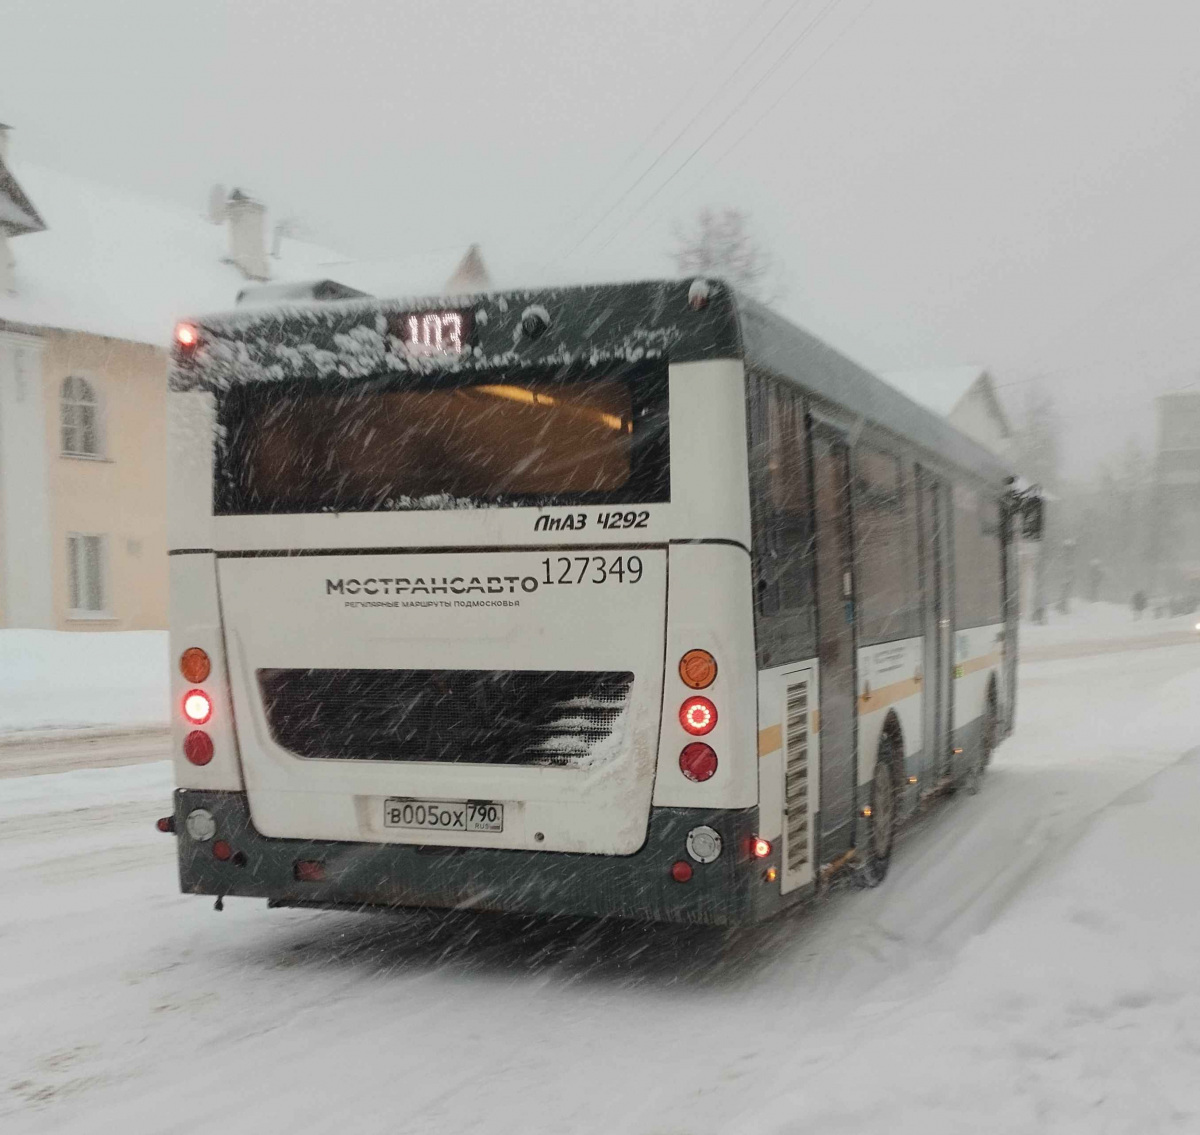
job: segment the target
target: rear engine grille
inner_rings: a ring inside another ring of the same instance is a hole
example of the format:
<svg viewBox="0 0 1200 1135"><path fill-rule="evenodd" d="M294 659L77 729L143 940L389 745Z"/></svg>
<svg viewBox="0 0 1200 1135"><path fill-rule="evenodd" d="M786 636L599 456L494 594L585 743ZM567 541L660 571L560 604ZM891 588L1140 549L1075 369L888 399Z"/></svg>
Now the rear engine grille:
<svg viewBox="0 0 1200 1135"><path fill-rule="evenodd" d="M804 867L810 860L809 835L809 805L808 796L809 776L809 714L808 681L804 680L787 689L785 749L786 761L785 790L786 842L787 871L797 871Z"/></svg>
<svg viewBox="0 0 1200 1135"><path fill-rule="evenodd" d="M304 758L411 762L418 761L498 765L576 767L596 764L623 749L626 714L634 674L628 672L328 669L258 669L257 676L271 735L279 745Z"/></svg>

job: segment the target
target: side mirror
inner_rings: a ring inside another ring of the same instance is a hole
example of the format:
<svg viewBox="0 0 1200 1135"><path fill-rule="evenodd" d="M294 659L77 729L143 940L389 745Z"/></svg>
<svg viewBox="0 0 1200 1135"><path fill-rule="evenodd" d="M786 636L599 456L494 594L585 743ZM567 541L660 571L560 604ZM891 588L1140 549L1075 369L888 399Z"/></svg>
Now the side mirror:
<svg viewBox="0 0 1200 1135"><path fill-rule="evenodd" d="M1021 522L1021 533L1024 540L1037 541L1042 539L1044 531L1044 498L1037 495L1030 495L1022 500L1019 507Z"/></svg>

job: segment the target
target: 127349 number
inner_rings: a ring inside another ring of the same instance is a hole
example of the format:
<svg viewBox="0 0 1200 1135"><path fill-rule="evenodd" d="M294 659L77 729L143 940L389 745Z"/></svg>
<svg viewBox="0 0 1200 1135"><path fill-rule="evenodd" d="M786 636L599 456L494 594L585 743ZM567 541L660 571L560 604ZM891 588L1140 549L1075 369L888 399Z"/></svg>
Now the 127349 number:
<svg viewBox="0 0 1200 1135"><path fill-rule="evenodd" d="M579 555L544 558L541 562L544 572L541 585L564 584L601 584L611 581L633 584L640 582L644 569L642 559L637 555L622 556Z"/></svg>

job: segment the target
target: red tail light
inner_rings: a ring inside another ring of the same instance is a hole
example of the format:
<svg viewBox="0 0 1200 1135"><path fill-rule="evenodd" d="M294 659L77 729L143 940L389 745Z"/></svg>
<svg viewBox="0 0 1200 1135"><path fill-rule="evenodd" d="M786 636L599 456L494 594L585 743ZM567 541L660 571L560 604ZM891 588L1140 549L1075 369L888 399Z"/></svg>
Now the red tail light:
<svg viewBox="0 0 1200 1135"><path fill-rule="evenodd" d="M193 689L186 694L183 703L183 711L186 718L195 725L202 725L210 720L212 713L212 704L210 699L204 691L197 689Z"/></svg>
<svg viewBox="0 0 1200 1135"><path fill-rule="evenodd" d="M206 733L200 730L192 730L184 740L184 753L187 760L194 765L201 766L207 765L212 759L214 752L214 747L211 737Z"/></svg>
<svg viewBox="0 0 1200 1135"><path fill-rule="evenodd" d="M687 778L695 782L707 781L716 773L718 761L714 750L707 744L700 742L692 742L682 750L679 760L680 769Z"/></svg>
<svg viewBox="0 0 1200 1135"><path fill-rule="evenodd" d="M751 848L753 855L757 858L766 858L771 854L772 846L770 842L760 837L756 837L752 842Z"/></svg>
<svg viewBox="0 0 1200 1135"><path fill-rule="evenodd" d="M700 696L691 696L684 701L679 712L679 719L684 729L692 735L700 736L709 733L714 727L717 721L717 711L714 703L707 698Z"/></svg>
<svg viewBox="0 0 1200 1135"><path fill-rule="evenodd" d="M175 819L173 815L160 817L156 822L156 827L158 831L165 833L171 833L175 831Z"/></svg>
<svg viewBox="0 0 1200 1135"><path fill-rule="evenodd" d="M199 330L195 325L185 322L179 322L175 328L175 340L182 349L189 350L195 348L199 341Z"/></svg>

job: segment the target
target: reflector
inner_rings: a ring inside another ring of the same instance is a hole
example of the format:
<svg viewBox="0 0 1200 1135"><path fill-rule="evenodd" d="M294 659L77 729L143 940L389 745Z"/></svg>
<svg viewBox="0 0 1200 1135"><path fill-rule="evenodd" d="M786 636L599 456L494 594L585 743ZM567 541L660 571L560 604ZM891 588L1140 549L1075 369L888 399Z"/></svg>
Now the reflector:
<svg viewBox="0 0 1200 1135"><path fill-rule="evenodd" d="M716 773L718 761L714 750L707 744L700 742L692 742L682 750L679 760L680 769L687 778L695 782L707 781Z"/></svg>
<svg viewBox="0 0 1200 1135"><path fill-rule="evenodd" d="M207 765L212 759L214 751L213 743L210 736L202 730L192 730L185 738L183 748L186 759L191 763L198 766Z"/></svg>
<svg viewBox="0 0 1200 1135"><path fill-rule="evenodd" d="M685 883L691 880L693 873L693 869L690 864L685 861L681 860L674 863L671 869L672 878L679 883Z"/></svg>

